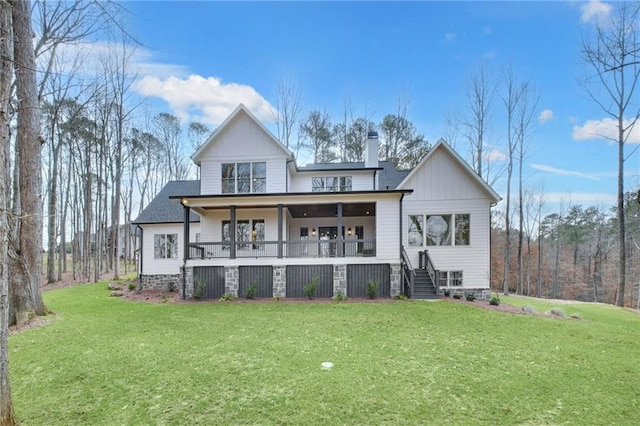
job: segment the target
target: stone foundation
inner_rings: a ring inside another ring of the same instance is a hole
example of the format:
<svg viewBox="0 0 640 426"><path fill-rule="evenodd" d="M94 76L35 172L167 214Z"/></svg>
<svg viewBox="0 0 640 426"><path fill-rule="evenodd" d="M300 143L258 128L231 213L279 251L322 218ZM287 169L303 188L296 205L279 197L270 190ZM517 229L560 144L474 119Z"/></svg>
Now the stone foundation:
<svg viewBox="0 0 640 426"><path fill-rule="evenodd" d="M473 293L478 300L490 300L493 293L495 293L491 289L481 288L473 289L475 288L468 288L451 287L447 288L440 288L440 295L444 297L444 290L447 289L450 291L450 298L457 294L461 295L464 298L469 294Z"/></svg>
<svg viewBox="0 0 640 426"><path fill-rule="evenodd" d="M185 283L184 294L182 294L183 289L181 285L180 287L181 298L193 298L194 288L193 271L193 267L185 267L187 268L182 268L185 273Z"/></svg>
<svg viewBox="0 0 640 426"><path fill-rule="evenodd" d="M286 266L273 266L273 297L277 297L282 298L286 297Z"/></svg>
<svg viewBox="0 0 640 426"><path fill-rule="evenodd" d="M140 288L143 290L154 290L173 291L177 291L181 290L181 274L168 274L164 275L140 275Z"/></svg>
<svg viewBox="0 0 640 426"><path fill-rule="evenodd" d="M340 292L346 296L347 294L347 265L334 265L333 270L333 295L336 296Z"/></svg>
<svg viewBox="0 0 640 426"><path fill-rule="evenodd" d="M394 297L402 293L401 274L401 264L390 264L390 297Z"/></svg>

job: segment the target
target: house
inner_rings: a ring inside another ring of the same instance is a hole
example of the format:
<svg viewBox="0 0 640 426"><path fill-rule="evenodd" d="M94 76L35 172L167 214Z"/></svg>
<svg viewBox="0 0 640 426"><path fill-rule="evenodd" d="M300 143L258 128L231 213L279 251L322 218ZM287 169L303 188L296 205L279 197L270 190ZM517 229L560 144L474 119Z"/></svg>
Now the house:
<svg viewBox="0 0 640 426"><path fill-rule="evenodd" d="M364 162L297 165L291 152L244 106L240 105L191 157L200 168L200 181L169 182L135 220L141 231L139 273L141 289L176 289L187 299L196 293L207 298L217 298L228 292L241 297L250 286L256 286L258 297L303 297L304 286L317 276L317 297L330 297L341 292L350 297L364 297L368 281L376 281L380 297L392 297L402 293L414 298L434 298L446 287L455 292L489 290L490 260L490 208L501 199L446 142L440 140L412 171L396 171L390 162L378 161L378 141L376 132L370 132L366 142Z"/></svg>

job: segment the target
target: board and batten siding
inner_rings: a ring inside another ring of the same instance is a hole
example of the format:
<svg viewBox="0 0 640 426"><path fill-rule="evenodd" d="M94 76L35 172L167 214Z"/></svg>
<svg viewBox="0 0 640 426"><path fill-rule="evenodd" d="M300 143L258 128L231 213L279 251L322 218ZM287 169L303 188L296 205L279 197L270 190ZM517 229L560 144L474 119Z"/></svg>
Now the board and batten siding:
<svg viewBox="0 0 640 426"><path fill-rule="evenodd" d="M413 189L413 193L409 194L404 198L403 209L403 244L414 268L418 267L418 252L427 249L436 269L448 271L463 271L463 288L490 288L490 208L492 200L486 190L470 176L451 154L441 147L420 168L416 170L402 187ZM470 246L430 246L412 247L408 246L408 235L409 215L457 214L470 214Z"/></svg>
<svg viewBox="0 0 640 426"><path fill-rule="evenodd" d="M178 274L183 264L184 243L183 232L183 223L173 223L171 224L145 224L140 226L143 228L143 275L151 275ZM178 234L178 254L177 258L167 259L155 259L154 236L157 234ZM196 223L190 223L190 241L195 241L196 233L200 233L200 224Z"/></svg>
<svg viewBox="0 0 640 426"><path fill-rule="evenodd" d="M308 172L298 173L293 176L290 183L290 192L312 192L312 179L315 177L352 177L352 191L368 191L373 190L373 171L359 172L331 171L325 171L314 173Z"/></svg>
<svg viewBox="0 0 640 426"><path fill-rule="evenodd" d="M287 176L286 163L287 153L255 122L245 114L239 114L234 120L230 122L202 154L200 158L201 162L201 194L221 194L221 164L233 162L251 162L266 161L267 192L286 192L286 184Z"/></svg>
<svg viewBox="0 0 640 426"><path fill-rule="evenodd" d="M379 199L376 203L376 215L375 219L376 225L376 255L377 259L383 262L398 263L400 258L399 222L399 200L394 198Z"/></svg>

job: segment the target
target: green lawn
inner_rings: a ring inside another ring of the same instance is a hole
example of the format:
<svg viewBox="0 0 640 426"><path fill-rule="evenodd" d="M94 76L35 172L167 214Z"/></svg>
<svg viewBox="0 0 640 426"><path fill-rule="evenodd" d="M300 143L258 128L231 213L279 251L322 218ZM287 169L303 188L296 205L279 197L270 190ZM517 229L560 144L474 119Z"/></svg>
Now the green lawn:
<svg viewBox="0 0 640 426"><path fill-rule="evenodd" d="M23 425L252 424L562 424L640 424L640 315L600 305L561 305L566 314L579 313L582 321L502 314L448 302L421 302L288 304L269 301L262 303L213 303L162 305L134 303L108 297L105 283L45 292L45 303L57 313L50 325L16 334L10 337L11 384L17 416ZM324 360L336 364L332 370L320 369Z"/></svg>

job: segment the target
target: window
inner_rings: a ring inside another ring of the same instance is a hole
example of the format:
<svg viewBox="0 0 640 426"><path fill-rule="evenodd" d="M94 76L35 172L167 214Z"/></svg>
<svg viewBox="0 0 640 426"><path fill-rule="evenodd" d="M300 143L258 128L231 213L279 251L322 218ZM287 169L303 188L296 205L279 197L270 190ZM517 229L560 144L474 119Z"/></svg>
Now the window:
<svg viewBox="0 0 640 426"><path fill-rule="evenodd" d="M409 215L408 236L408 246L466 246L470 245L470 214L441 214L439 215Z"/></svg>
<svg viewBox="0 0 640 426"><path fill-rule="evenodd" d="M470 245L470 214L455 214L455 245Z"/></svg>
<svg viewBox="0 0 640 426"><path fill-rule="evenodd" d="M266 162L260 162L248 163L222 163L222 184L221 189L222 193L262 193L266 192Z"/></svg>
<svg viewBox="0 0 640 426"><path fill-rule="evenodd" d="M427 215L425 224L426 246L446 246L451 245L451 234L450 230L451 224L451 215Z"/></svg>
<svg viewBox="0 0 640 426"><path fill-rule="evenodd" d="M195 240L196 242L200 242L201 235L200 233L196 233L195 236Z"/></svg>
<svg viewBox="0 0 640 426"><path fill-rule="evenodd" d="M300 240L308 240L309 233L308 231L308 227L301 227L300 230Z"/></svg>
<svg viewBox="0 0 640 426"><path fill-rule="evenodd" d="M439 271L439 279L440 287L462 287L463 283L463 271Z"/></svg>
<svg viewBox="0 0 640 426"><path fill-rule="evenodd" d="M409 246L423 246L423 215L409 215L408 238L408 242Z"/></svg>
<svg viewBox="0 0 640 426"><path fill-rule="evenodd" d="M177 234L154 234L154 259L173 259L178 258L178 241Z"/></svg>
<svg viewBox="0 0 640 426"><path fill-rule="evenodd" d="M337 177L333 176L326 177L312 177L312 192L344 192L352 190L352 177L350 176Z"/></svg>
<svg viewBox="0 0 640 426"><path fill-rule="evenodd" d="M265 221L262 219L256 219L252 220L236 220L236 243L239 243L255 241L264 241L265 237ZM222 242L230 242L230 232L231 222L228 220L222 220ZM241 249L250 247L248 244L240 244L236 246ZM257 244L253 244L253 249L258 248ZM228 246L223 246L223 249L228 249Z"/></svg>

